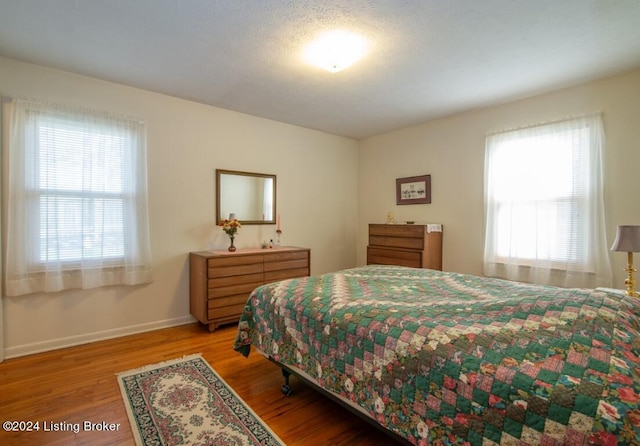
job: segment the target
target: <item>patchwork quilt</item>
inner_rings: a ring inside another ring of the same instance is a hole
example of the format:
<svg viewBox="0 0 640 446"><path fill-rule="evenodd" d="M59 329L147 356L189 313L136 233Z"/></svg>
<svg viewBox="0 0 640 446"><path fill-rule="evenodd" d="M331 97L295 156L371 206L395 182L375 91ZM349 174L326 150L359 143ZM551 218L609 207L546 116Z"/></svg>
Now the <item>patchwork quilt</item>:
<svg viewBox="0 0 640 446"><path fill-rule="evenodd" d="M360 406L381 425L417 445L640 445L640 300L604 290L570 289L534 285L424 269L372 265L321 275L288 280L261 286L252 292L240 321L234 349L248 356L252 345L278 362L300 368L324 388Z"/></svg>

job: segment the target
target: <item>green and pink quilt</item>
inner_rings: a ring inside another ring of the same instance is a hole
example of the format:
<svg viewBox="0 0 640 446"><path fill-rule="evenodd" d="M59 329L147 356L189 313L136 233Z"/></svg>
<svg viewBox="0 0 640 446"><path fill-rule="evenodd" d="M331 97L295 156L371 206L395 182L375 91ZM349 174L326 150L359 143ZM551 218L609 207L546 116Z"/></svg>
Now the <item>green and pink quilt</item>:
<svg viewBox="0 0 640 446"><path fill-rule="evenodd" d="M604 290L566 289L422 269L371 265L322 275L293 279L261 286L252 292L240 321L234 349L248 356L252 345L276 361L300 369L322 387L354 403L384 427L418 445L597 445L640 444L640 300Z"/></svg>

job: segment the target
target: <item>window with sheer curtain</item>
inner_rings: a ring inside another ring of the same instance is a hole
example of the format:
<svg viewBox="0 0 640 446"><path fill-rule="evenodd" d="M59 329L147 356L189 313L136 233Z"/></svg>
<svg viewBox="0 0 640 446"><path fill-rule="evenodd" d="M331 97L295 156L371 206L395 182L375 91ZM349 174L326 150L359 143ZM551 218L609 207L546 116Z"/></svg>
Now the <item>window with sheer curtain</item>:
<svg viewBox="0 0 640 446"><path fill-rule="evenodd" d="M8 119L9 142L4 152L9 174L5 200L7 225L5 279L6 295L13 296L37 292L53 292L75 288L91 288L110 285L134 285L151 281L151 260L148 224L146 170L146 140L144 124L139 120L88 110L24 100L13 100L5 103L5 113Z"/></svg>
<svg viewBox="0 0 640 446"><path fill-rule="evenodd" d="M612 277L606 241L603 195L603 171L602 162L605 139L600 115L594 115L511 131L488 136L486 143L485 170L485 193L486 215L484 264L484 275L527 282L572 287L610 286Z"/></svg>

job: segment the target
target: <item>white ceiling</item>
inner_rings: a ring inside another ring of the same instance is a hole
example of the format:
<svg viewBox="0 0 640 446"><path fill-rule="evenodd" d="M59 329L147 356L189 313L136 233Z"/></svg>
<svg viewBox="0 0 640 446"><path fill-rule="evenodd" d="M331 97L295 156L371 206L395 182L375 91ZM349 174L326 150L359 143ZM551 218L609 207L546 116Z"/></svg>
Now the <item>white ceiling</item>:
<svg viewBox="0 0 640 446"><path fill-rule="evenodd" d="M0 55L335 134L360 139L470 109L530 96L640 67L640 0L627 0L275 0L0 0ZM371 42L369 55L345 71L333 74L308 65L302 61L303 46L319 33L333 27L361 33Z"/></svg>

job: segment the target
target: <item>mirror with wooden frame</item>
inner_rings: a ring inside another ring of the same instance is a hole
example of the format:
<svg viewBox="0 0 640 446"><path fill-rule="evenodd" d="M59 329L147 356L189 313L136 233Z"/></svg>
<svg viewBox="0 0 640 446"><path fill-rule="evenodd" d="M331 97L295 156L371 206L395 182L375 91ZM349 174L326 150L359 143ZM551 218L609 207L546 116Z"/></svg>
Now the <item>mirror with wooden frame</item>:
<svg viewBox="0 0 640 446"><path fill-rule="evenodd" d="M229 218L230 214L234 214L243 225L272 224L276 224L276 175L216 169L216 217L218 223Z"/></svg>

